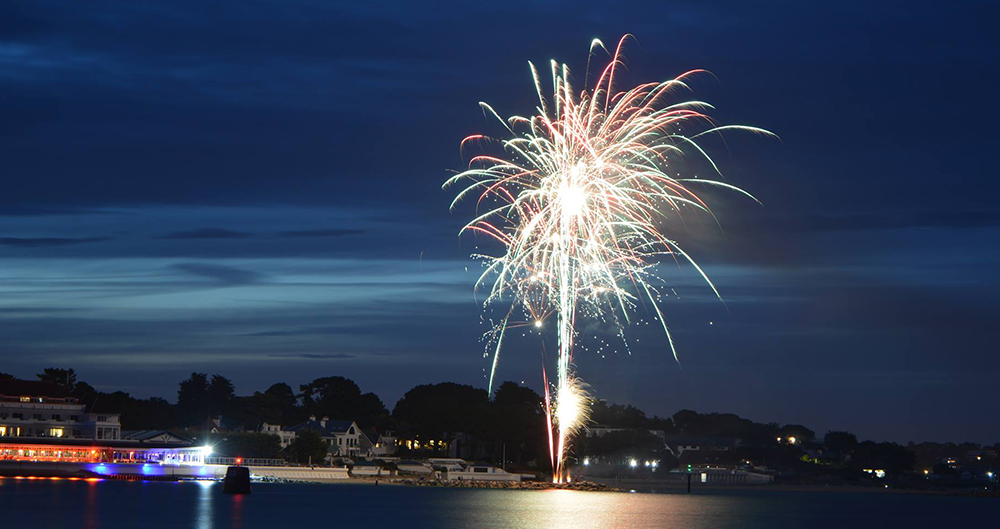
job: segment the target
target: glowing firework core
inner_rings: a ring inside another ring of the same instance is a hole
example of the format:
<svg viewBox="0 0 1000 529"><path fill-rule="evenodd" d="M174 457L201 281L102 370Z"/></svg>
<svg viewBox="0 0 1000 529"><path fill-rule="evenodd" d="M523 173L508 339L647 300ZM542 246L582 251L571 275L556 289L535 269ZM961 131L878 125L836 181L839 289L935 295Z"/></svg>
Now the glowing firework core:
<svg viewBox="0 0 1000 529"><path fill-rule="evenodd" d="M665 332L675 359L677 354L658 301L662 281L654 274L656 264L663 256L690 263L718 295L704 271L663 231L663 219L672 214L679 216L684 208L708 212L708 207L688 186L692 183L717 186L746 193L721 181L678 177L681 155L700 155L715 172L718 168L696 141L700 136L733 128L769 134L761 129L737 125L717 126L702 111L713 107L701 101L667 102L673 91L688 88L684 81L697 70L660 83L647 83L623 92L614 92L614 75L625 36L593 88L574 94L567 65L551 62L553 98L545 98L537 70L530 64L540 105L536 116L503 119L487 104L480 105L502 123L511 136L501 141L503 154L473 156L469 169L450 178L444 187L466 180L472 181L456 195L453 205L467 195L478 194L479 214L461 230L484 234L500 242L506 251L500 256L476 255L488 263L479 284L493 280L486 303L511 302L507 315L492 332L495 349L489 384L491 391L505 329L519 322L518 314L539 329L547 316L555 315L558 350L554 400L546 378L545 398L555 481L567 479L563 463L569 437L587 421L587 394L572 371L576 320L581 315L624 327L639 302L648 302ZM490 142L484 135L473 135L461 143ZM685 131L692 126L700 126L694 135ZM602 44L595 40L590 55Z"/></svg>

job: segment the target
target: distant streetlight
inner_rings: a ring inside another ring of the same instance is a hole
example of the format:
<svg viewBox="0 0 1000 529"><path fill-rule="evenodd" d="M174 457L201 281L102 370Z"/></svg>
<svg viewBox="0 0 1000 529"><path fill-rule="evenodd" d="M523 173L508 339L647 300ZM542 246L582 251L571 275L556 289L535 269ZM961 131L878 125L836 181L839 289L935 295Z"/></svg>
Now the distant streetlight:
<svg viewBox="0 0 1000 529"><path fill-rule="evenodd" d="M632 458L629 462L629 466L633 468L637 467L638 463L637 460L633 459Z"/></svg>

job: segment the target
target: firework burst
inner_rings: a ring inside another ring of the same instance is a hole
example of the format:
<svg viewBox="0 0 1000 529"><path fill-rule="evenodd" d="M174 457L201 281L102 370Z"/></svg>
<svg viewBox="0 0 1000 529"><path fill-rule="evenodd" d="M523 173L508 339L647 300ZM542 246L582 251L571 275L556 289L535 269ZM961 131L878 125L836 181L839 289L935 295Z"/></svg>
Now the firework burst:
<svg viewBox="0 0 1000 529"><path fill-rule="evenodd" d="M508 313L490 333L493 359L489 380L490 392L505 332L516 325L542 326L544 321L555 318L558 347L555 383L545 382L546 418L550 434L549 445L556 482L565 479L564 458L571 435L586 423L587 395L582 382L574 375L573 358L577 318L596 317L612 322L621 330L631 322L636 308L648 301L676 359L676 349L658 299L663 283L656 275L656 264L666 258L692 265L718 297L718 291L701 268L665 231L665 219L690 211L712 212L695 191L700 185L722 187L751 197L747 192L719 180L684 177L682 158L702 157L717 174L719 169L699 143L699 138L732 129L771 134L755 127L716 124L705 112L713 107L703 101L676 99L676 92L689 90L685 80L703 70L691 71L669 80L617 91L614 75L623 67L619 54L628 36L622 38L591 88L575 91L567 65L551 61L552 96L546 97L538 70L529 62L540 104L533 116L504 119L486 103L479 103L484 111L501 122L508 133L502 140L476 134L462 140L462 149L500 147L471 158L468 169L451 177L444 186L463 185L451 206L464 199L477 199L477 215L461 230L486 235L502 244L502 255L475 255L485 261L485 269L476 287L488 290L486 305L504 303ZM590 59L603 46L597 39L592 43L584 83L588 79Z"/></svg>

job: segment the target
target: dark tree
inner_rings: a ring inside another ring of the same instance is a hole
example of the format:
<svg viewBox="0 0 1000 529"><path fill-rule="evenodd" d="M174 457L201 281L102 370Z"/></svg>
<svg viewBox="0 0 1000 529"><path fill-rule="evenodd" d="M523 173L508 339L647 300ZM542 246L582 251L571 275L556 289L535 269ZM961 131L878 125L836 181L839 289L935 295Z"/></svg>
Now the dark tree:
<svg viewBox="0 0 1000 529"><path fill-rule="evenodd" d="M381 424L388 418L388 412L380 399L373 393L362 394L356 383L352 380L337 376L318 378L308 384L300 385L302 402L307 414L320 418L325 416L337 420L354 420L363 428Z"/></svg>
<svg viewBox="0 0 1000 529"><path fill-rule="evenodd" d="M815 439L815 432L802 425L789 424L782 427L780 434L783 437L795 437L798 443L806 443Z"/></svg>
<svg viewBox="0 0 1000 529"><path fill-rule="evenodd" d="M276 459L282 457L280 438L275 435L256 433L230 433L221 441L214 446L214 452L222 456L246 458L259 458Z"/></svg>
<svg viewBox="0 0 1000 529"><path fill-rule="evenodd" d="M844 431L830 431L825 435L823 444L826 448L835 453L843 455L850 455L858 444L858 440L854 434Z"/></svg>
<svg viewBox="0 0 1000 529"><path fill-rule="evenodd" d="M508 460L517 463L536 461L546 452L546 437L544 425L544 413L542 405L542 397L532 390L512 382L505 382L497 389L492 403L494 423L499 438L506 446Z"/></svg>
<svg viewBox="0 0 1000 529"><path fill-rule="evenodd" d="M209 387L208 376L204 373L192 373L189 379L182 381L179 385L177 406L187 424L192 425L199 425L207 421L210 416Z"/></svg>
<svg viewBox="0 0 1000 529"><path fill-rule="evenodd" d="M250 397L235 397L232 402L232 408L231 415L235 421L246 429L255 430L263 423L286 425L291 425L302 421L303 414L297 404L297 398L289 385L282 383L277 383L268 388L265 392L256 392Z"/></svg>
<svg viewBox="0 0 1000 529"><path fill-rule="evenodd" d="M0 380L6 380L13 379L17 378L12 375L5 373L0 372Z"/></svg>
<svg viewBox="0 0 1000 529"><path fill-rule="evenodd" d="M446 382L438 384L417 386L407 392L394 408L393 416L400 427L419 436L429 439L443 439L448 434L462 433L471 434L485 434L488 426L489 400L487 391L470 386Z"/></svg>
<svg viewBox="0 0 1000 529"><path fill-rule="evenodd" d="M273 415L269 417L273 424L290 424L296 421L298 399L291 387L287 384L283 383L277 383L272 385L262 394L269 409Z"/></svg>
<svg viewBox="0 0 1000 529"><path fill-rule="evenodd" d="M634 457L639 459L653 457L661 453L664 448L663 440L644 429L629 429L609 432L601 436L579 438L579 449L581 453L590 456Z"/></svg>
<svg viewBox="0 0 1000 529"><path fill-rule="evenodd" d="M98 395L97 390L85 382L77 382L71 393L75 397L80 400L79 401L88 405L92 405Z"/></svg>
<svg viewBox="0 0 1000 529"><path fill-rule="evenodd" d="M866 441L857 445L850 462L855 472L859 473L864 469L882 469L891 475L898 475L912 470L916 457L914 453L895 443L886 442L878 443L871 441Z"/></svg>
<svg viewBox="0 0 1000 529"><path fill-rule="evenodd" d="M234 386L230 380L218 374L214 374L208 384L207 389L210 416L214 417L225 414L230 411L232 402L235 396Z"/></svg>
<svg viewBox="0 0 1000 529"><path fill-rule="evenodd" d="M36 375L39 380L56 384L65 389L71 391L76 387L77 379L74 369L45 368L42 373Z"/></svg>
<svg viewBox="0 0 1000 529"><path fill-rule="evenodd" d="M313 464L319 464L323 462L329 448L326 442L317 431L307 429L298 432L296 436L290 444L288 448L289 455L292 460L302 464L312 463Z"/></svg>
<svg viewBox="0 0 1000 529"><path fill-rule="evenodd" d="M714 413L702 414L689 410L682 410L673 415L673 422L677 430L687 435L702 436L721 436L741 438L750 432L754 426L753 422L733 414L726 414Z"/></svg>
<svg viewBox="0 0 1000 529"><path fill-rule="evenodd" d="M609 404L604 401L595 401L591 409L591 421L596 424L626 428L649 428L649 424L650 420L642 410L630 405Z"/></svg>

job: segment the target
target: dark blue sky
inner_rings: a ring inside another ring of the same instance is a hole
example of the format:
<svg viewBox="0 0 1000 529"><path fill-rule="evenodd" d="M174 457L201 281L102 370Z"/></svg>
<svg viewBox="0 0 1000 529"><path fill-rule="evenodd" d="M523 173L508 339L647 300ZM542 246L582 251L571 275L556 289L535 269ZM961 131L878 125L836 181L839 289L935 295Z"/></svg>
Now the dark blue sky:
<svg viewBox="0 0 1000 529"><path fill-rule="evenodd" d="M764 208L724 194L712 198L725 233L694 224L677 236L717 282L729 309L714 300L690 270L665 274L682 296L666 304L683 363L672 362L664 337L645 326L632 330L642 345L606 358L581 353L576 361L595 395L664 415L685 408L738 413L753 419L856 431L861 437L891 440L1000 441L996 410L1000 235L996 149L998 46L995 2L498 2L332 2L287 0L248 2L50 2L35 0L0 4L0 370L27 377L47 366L73 367L95 387L174 398L176 382L194 370L227 374L243 394L282 380L296 385L324 375L347 375L391 405L412 385L449 380L485 386L481 315L471 287L480 266L467 257L476 242L455 237L467 213L448 214L450 195L439 188L449 171L463 167L457 144L467 134L490 129L476 102L489 101L503 114L526 114L536 104L526 62L557 58L582 71L590 39L636 35L626 50L630 83L664 79L693 68L708 68L718 77L696 81L694 97L714 103L720 121L761 126L781 135L781 141L735 135L714 151L729 181L756 194ZM514 341L497 376L541 387L538 341Z"/></svg>

